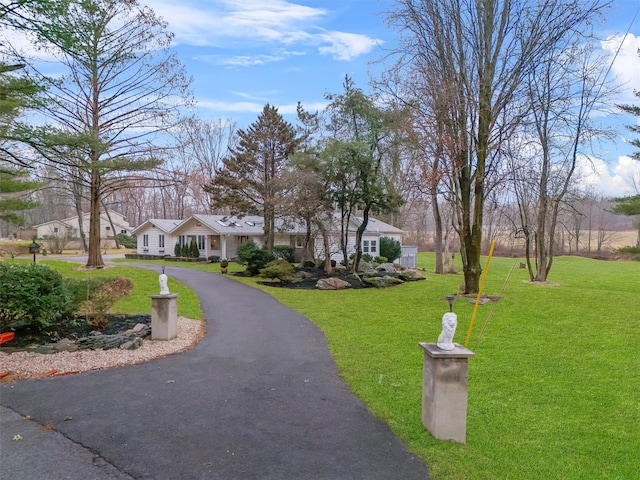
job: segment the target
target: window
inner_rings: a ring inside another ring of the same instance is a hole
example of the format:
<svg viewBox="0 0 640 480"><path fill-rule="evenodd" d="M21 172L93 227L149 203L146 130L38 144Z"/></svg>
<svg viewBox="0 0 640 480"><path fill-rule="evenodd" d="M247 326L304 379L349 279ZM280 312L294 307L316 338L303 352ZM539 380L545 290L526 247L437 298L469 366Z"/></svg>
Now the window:
<svg viewBox="0 0 640 480"><path fill-rule="evenodd" d="M198 249L200 250L204 250L206 247L206 242L205 244L206 238L206 236L204 235L198 235L197 240Z"/></svg>
<svg viewBox="0 0 640 480"><path fill-rule="evenodd" d="M239 236L239 244L242 244L249 241L249 236Z"/></svg>
<svg viewBox="0 0 640 480"><path fill-rule="evenodd" d="M121 234L125 234L125 235L127 234L127 230L126 229L122 229L120 232Z"/></svg>
<svg viewBox="0 0 640 480"><path fill-rule="evenodd" d="M362 249L363 253L374 254L378 253L377 252L377 240L363 240L363 245Z"/></svg>
<svg viewBox="0 0 640 480"><path fill-rule="evenodd" d="M143 247L148 247L149 245L149 238L148 234L144 234L143 237Z"/></svg>
<svg viewBox="0 0 640 480"><path fill-rule="evenodd" d="M219 250L220 248L220 236L216 235L212 235L211 237L210 235L210 248L213 250Z"/></svg>
<svg viewBox="0 0 640 480"><path fill-rule="evenodd" d="M160 234L158 238L158 242L159 248L164 248L165 246L165 238L164 234Z"/></svg>
<svg viewBox="0 0 640 480"><path fill-rule="evenodd" d="M297 236L295 239L295 247L298 248L303 248L304 246L304 241L303 237Z"/></svg>
<svg viewBox="0 0 640 480"><path fill-rule="evenodd" d="M179 245L181 246L185 246L186 244L186 236L184 235L180 235L178 241Z"/></svg>
<svg viewBox="0 0 640 480"><path fill-rule="evenodd" d="M105 227L107 231L111 229L111 227L109 226L107 226Z"/></svg>
<svg viewBox="0 0 640 480"><path fill-rule="evenodd" d="M53 231L54 233L58 233L59 230L58 227L54 227Z"/></svg>

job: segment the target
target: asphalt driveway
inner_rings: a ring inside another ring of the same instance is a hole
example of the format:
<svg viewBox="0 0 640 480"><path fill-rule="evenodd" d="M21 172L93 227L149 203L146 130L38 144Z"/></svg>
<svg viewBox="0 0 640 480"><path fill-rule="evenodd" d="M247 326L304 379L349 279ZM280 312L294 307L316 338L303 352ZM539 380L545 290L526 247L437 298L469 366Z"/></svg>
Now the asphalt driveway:
<svg viewBox="0 0 640 480"><path fill-rule="evenodd" d="M63 377L26 380L0 387L2 429L0 435L2 478L38 480L134 479L177 480L202 479L314 479L428 480L428 469L421 460L407 451L405 445L353 395L338 374L322 332L306 318L277 302L272 297L220 275L168 266L165 273L197 291L209 329L198 345L189 351L145 363Z"/></svg>

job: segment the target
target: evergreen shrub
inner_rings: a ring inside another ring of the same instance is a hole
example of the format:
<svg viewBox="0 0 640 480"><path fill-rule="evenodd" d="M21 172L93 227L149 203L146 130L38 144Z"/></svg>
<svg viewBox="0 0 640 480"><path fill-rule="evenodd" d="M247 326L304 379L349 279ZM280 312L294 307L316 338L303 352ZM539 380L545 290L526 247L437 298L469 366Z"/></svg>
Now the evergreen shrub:
<svg viewBox="0 0 640 480"><path fill-rule="evenodd" d="M388 262L392 262L397 259L401 257L402 250L401 245L399 241L388 237L381 237L380 240L380 256L386 257Z"/></svg>
<svg viewBox="0 0 640 480"><path fill-rule="evenodd" d="M56 271L44 265L12 264L0 261L0 329L14 328L28 326L34 327L38 329L49 326L58 321L66 310L69 300L69 294L62 276Z"/></svg>
<svg viewBox="0 0 640 480"><path fill-rule="evenodd" d="M290 263L296 263L295 254L295 247L288 245L277 245L273 247L273 254L279 259L285 260Z"/></svg>

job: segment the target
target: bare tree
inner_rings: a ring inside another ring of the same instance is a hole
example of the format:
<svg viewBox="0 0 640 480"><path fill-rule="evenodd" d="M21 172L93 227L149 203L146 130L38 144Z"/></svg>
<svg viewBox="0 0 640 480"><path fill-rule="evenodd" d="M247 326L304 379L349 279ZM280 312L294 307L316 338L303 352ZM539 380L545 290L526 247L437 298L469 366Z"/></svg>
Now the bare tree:
<svg viewBox="0 0 640 480"><path fill-rule="evenodd" d="M567 44L561 49L553 49L545 60L529 75L528 88L533 132L534 169L530 178L536 182L534 238L535 272L531 281L546 281L554 259L555 236L559 212L572 185L579 156L587 157L583 152L583 148L589 148L592 140L607 133L595 126L591 118L604 98L604 92L612 92L610 86L604 84L605 71L603 59L594 56L591 48ZM531 257L527 255L527 262L531 263Z"/></svg>
<svg viewBox="0 0 640 480"><path fill-rule="evenodd" d="M438 114L449 149L446 157L457 214L456 227L459 233L465 281L465 292L478 292L481 271L480 260L485 199L498 171L500 145L520 124L526 108L521 101L526 79L533 68L542 61L556 44L598 14L608 2L593 0L578 3L573 0L528 1L524 0L398 0L396 10L390 14L390 21L401 29L401 45L397 51L407 71L428 72L430 77L437 75L438 81L425 82L421 97L413 95L409 100Z"/></svg>

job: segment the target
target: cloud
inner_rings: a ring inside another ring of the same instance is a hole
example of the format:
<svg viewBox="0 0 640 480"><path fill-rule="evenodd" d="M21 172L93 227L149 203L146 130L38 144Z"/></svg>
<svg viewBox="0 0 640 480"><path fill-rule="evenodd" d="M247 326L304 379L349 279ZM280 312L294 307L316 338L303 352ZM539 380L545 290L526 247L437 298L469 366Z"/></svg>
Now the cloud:
<svg viewBox="0 0 640 480"><path fill-rule="evenodd" d="M267 55L254 55L256 56L243 55L228 57L217 55L203 55L193 57L193 59L212 63L219 66L236 67L248 67L258 65L263 65L284 60L287 58L283 56Z"/></svg>
<svg viewBox="0 0 640 480"><path fill-rule="evenodd" d="M216 100L199 100L198 107L215 111L216 113L221 112L248 113L261 113L267 101L261 102L251 102L245 101L231 102ZM278 112L283 115L297 115L297 103L293 104L279 105L269 102L278 109ZM318 110L323 110L326 106L326 102L317 102L304 105L305 110L312 112Z"/></svg>
<svg viewBox="0 0 640 480"><path fill-rule="evenodd" d="M634 193L632 186L632 178L640 178L640 162L635 160L628 156L619 156L615 164L609 166L603 159L580 157L578 162L577 171L577 175L583 185L591 188L598 193L608 197L629 195Z"/></svg>
<svg viewBox="0 0 640 480"><path fill-rule="evenodd" d="M322 55L331 55L334 60L347 61L366 53L382 41L363 34L348 32L322 30L321 24L328 19L329 12L325 9L301 5L284 0L218 0L205 3L194 0L177 3L169 0L146 0L154 11L168 22L170 30L174 32L176 43L202 47L206 46L232 49L272 45L276 47L296 45L298 49L288 54L300 55L305 53L300 48L313 47Z"/></svg>
<svg viewBox="0 0 640 480"><path fill-rule="evenodd" d="M324 43L328 43L329 45L319 47L318 49L321 54L327 54L332 55L334 59L347 61L360 55L369 53L375 46L384 43L380 40L363 35L343 32L332 31L325 34L318 35L318 38L322 39Z"/></svg>
<svg viewBox="0 0 640 480"><path fill-rule="evenodd" d="M609 53L613 61L611 69L612 74L622 86L620 101L628 103L637 101L637 97L634 94L634 90L640 91L640 76L637 75L640 70L640 56L637 54L640 49L640 38L633 34L629 34L625 37L621 35L612 36L601 42L602 49Z"/></svg>

